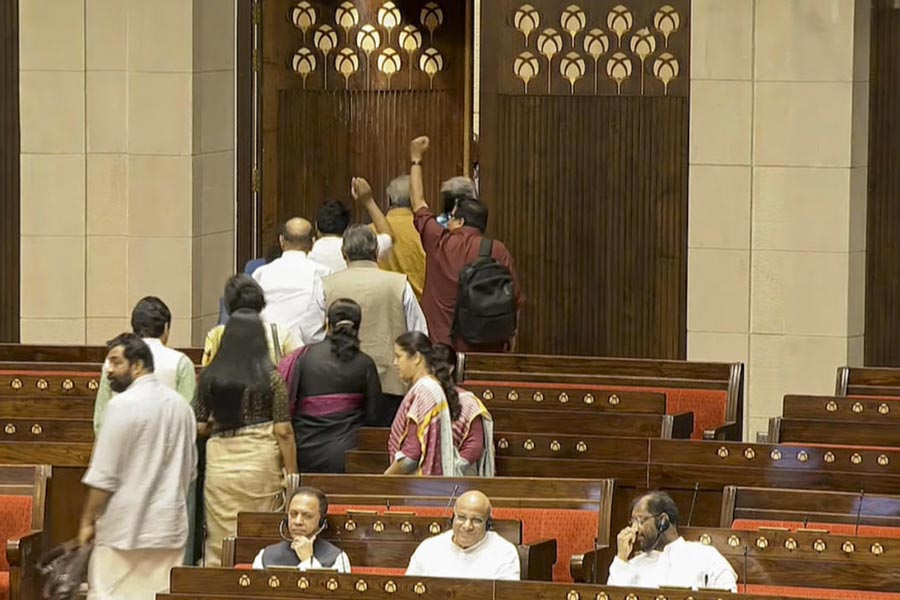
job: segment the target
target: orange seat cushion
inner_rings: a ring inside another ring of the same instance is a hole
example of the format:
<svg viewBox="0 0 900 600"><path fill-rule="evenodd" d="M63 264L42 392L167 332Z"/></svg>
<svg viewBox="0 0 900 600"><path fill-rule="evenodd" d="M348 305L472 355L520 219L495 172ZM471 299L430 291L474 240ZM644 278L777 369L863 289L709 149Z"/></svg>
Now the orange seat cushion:
<svg viewBox="0 0 900 600"><path fill-rule="evenodd" d="M856 526L851 524L811 522L804 525L802 522L790 521L756 520L735 519L731 525L731 529L746 531L756 531L762 528L784 528L794 531L802 528L827 530L831 534L848 536L873 537L900 539L900 527L884 527L865 525Z"/></svg>
<svg viewBox="0 0 900 600"><path fill-rule="evenodd" d="M739 584L737 592L742 593L800 598L812 598L826 600L900 600L900 594L896 593L855 590L816 588L790 587L762 585L747 585Z"/></svg>
<svg viewBox="0 0 900 600"><path fill-rule="evenodd" d="M9 600L10 594L9 571L0 571L0 600Z"/></svg>
<svg viewBox="0 0 900 600"><path fill-rule="evenodd" d="M520 520L523 527L523 544L529 544L546 539L557 539L557 559L553 573L553 581L571 582L572 578L569 569L569 560L572 555L585 553L592 549L598 529L598 513L594 511L570 509L552 509L496 507L491 515L496 519ZM449 521L451 514L447 508L441 507L398 506L394 509L414 512L419 516L430 516ZM376 510L380 515L387 510L382 506L329 505L329 514L344 514L355 509L368 511Z"/></svg>
<svg viewBox="0 0 900 600"><path fill-rule="evenodd" d="M0 495L0 571L9 571L9 566L6 555L7 540L16 539L30 532L32 520L32 497L21 495Z"/></svg>
<svg viewBox="0 0 900 600"><path fill-rule="evenodd" d="M694 426L691 439L703 439L703 431L724 425L727 403L727 392L723 390L668 388L660 388L636 386L610 386L583 384L554 384L520 381L515 382L474 380L463 382L463 388L467 385L488 385L500 387L546 387L550 385L559 389L608 391L609 390L625 390L637 392L653 392L666 394L666 413L670 415L689 412L694 412Z"/></svg>

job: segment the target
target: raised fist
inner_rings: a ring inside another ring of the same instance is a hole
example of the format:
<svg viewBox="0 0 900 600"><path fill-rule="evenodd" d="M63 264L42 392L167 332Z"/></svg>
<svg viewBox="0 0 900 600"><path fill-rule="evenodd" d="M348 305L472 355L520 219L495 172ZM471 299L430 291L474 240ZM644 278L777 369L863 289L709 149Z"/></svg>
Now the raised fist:
<svg viewBox="0 0 900 600"><path fill-rule="evenodd" d="M351 184L351 195L354 200L366 200L372 197L372 190L370 185L365 178L357 177L353 177Z"/></svg>
<svg viewBox="0 0 900 600"><path fill-rule="evenodd" d="M410 155L412 160L415 161L421 160L429 148L430 144L430 139L426 136L420 136L411 141L410 146Z"/></svg>

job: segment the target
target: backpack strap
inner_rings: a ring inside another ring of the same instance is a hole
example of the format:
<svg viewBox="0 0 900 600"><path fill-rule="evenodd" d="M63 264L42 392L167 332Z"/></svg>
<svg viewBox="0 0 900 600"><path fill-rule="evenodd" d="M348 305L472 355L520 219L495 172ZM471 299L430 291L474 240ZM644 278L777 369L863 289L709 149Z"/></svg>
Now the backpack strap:
<svg viewBox="0 0 900 600"><path fill-rule="evenodd" d="M492 253L492 249L493 241L489 238L483 237L480 243L479 258L490 258Z"/></svg>

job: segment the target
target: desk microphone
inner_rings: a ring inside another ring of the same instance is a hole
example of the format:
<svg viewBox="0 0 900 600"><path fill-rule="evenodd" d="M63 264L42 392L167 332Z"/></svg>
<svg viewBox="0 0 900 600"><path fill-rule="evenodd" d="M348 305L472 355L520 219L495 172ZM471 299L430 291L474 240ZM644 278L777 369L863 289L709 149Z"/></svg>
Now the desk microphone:
<svg viewBox="0 0 900 600"><path fill-rule="evenodd" d="M453 488L448 502L446 508L445 506L445 511L450 511L460 486L456 483Z"/></svg>
<svg viewBox="0 0 900 600"><path fill-rule="evenodd" d="M861 519L861 515L864 497L864 490L861 490L859 496L859 501L857 511L855 528L854 533L855 536L859 534L859 530Z"/></svg>
<svg viewBox="0 0 900 600"><path fill-rule="evenodd" d="M693 511L694 513L695 504L697 496L699 489L699 482L696 482L694 488L691 505L690 504L690 509L687 522L687 527L691 526Z"/></svg>
<svg viewBox="0 0 900 600"><path fill-rule="evenodd" d="M748 554L749 548L744 544L743 551L742 577L744 585L744 594L747 594L748 583L747 576L747 570Z"/></svg>

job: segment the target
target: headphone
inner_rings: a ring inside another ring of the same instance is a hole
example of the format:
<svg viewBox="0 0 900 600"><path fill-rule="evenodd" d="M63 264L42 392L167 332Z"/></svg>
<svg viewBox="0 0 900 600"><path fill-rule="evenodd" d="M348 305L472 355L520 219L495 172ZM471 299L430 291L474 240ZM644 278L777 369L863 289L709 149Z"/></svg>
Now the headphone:
<svg viewBox="0 0 900 600"><path fill-rule="evenodd" d="M279 533L282 540L290 542L294 541L286 532L286 530L289 534L289 516L286 514L281 521L279 525ZM323 515L320 517L318 529L309 537L316 537L328 527L327 515Z"/></svg>
<svg viewBox="0 0 900 600"><path fill-rule="evenodd" d="M670 528L671 524L667 513L662 513L658 515L655 521L655 526L659 533L662 534ZM665 519L662 518L665 516Z"/></svg>

